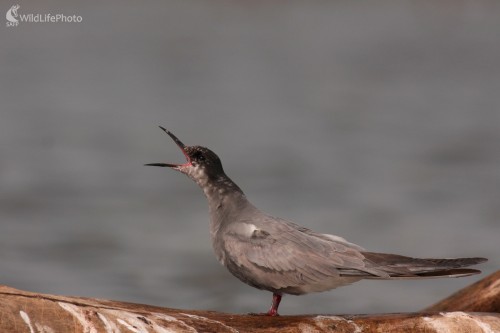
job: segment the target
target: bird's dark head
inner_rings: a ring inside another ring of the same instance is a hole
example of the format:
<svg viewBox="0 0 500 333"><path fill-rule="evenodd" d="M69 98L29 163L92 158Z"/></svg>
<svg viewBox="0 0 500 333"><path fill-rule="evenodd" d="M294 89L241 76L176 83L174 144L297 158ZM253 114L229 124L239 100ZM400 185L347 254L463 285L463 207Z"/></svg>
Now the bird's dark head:
<svg viewBox="0 0 500 333"><path fill-rule="evenodd" d="M221 162L218 156L209 149L201 146L186 146L174 135L171 132L160 126L160 128L166 132L174 141L181 150L186 158L186 162L182 164L160 163L145 164L149 166L168 167L177 170L187 175L201 185L205 182L215 179L224 174Z"/></svg>

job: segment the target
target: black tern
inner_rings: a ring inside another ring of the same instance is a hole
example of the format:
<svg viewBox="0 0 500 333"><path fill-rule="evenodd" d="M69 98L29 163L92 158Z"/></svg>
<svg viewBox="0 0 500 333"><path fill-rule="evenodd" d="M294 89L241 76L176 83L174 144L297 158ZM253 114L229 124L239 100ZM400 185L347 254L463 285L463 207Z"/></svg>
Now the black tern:
<svg viewBox="0 0 500 333"><path fill-rule="evenodd" d="M184 154L186 162L182 164L152 163L145 165L172 168L186 175L201 187L208 201L210 216L210 231L213 249L218 260L236 277L250 286L273 293L272 305L268 312L262 315L277 316L279 304L283 294L298 295L329 290L356 282L362 279L416 279L440 277L461 277L481 273L481 270L462 268L484 262L488 259L478 257L470 258L440 259L430 258L422 259L393 254L371 252L336 235L318 233L289 221L269 215L261 211L248 201L243 191L225 174L219 157L209 149L201 146L186 146L171 132L160 126L174 141Z"/></svg>

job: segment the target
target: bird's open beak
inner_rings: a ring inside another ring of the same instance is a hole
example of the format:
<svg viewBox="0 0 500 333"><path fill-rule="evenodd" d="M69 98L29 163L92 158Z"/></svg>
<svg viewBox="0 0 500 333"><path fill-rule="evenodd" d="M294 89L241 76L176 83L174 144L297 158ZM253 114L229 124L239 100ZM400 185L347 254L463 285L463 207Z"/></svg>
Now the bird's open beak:
<svg viewBox="0 0 500 333"><path fill-rule="evenodd" d="M168 167L176 169L179 169L183 167L191 165L191 161L186 151L186 146L173 134L162 126L158 126L169 135L178 146L181 150L186 158L186 163L182 164L159 163L154 163L144 164L147 166Z"/></svg>

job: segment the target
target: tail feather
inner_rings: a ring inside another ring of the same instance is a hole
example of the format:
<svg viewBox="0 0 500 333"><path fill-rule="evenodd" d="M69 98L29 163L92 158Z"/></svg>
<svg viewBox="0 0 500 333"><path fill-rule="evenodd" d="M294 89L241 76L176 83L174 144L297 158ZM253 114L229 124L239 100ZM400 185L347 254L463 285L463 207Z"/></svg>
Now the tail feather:
<svg viewBox="0 0 500 333"><path fill-rule="evenodd" d="M441 259L431 258L415 258L398 255L381 253L367 252L363 252L368 267L372 267L382 271L387 274L392 278L447 277L458 277L471 275L481 273L481 270L461 268L481 263L487 261L487 259L478 257L470 258Z"/></svg>

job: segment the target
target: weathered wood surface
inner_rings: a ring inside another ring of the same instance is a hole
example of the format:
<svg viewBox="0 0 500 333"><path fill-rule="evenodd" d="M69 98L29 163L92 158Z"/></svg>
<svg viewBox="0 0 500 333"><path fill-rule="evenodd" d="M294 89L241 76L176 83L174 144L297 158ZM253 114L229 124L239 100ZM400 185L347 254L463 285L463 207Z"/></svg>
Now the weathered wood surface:
<svg viewBox="0 0 500 333"><path fill-rule="evenodd" d="M460 299L469 300L484 291L485 299L492 299L492 309L486 308L486 303L476 302L466 302L448 303L446 312L436 312L370 315L321 315L261 317L213 312L163 308L146 305L95 299L59 296L27 292L0 285L0 332L54 333L59 332L109 333L126 332L156 332L160 333L173 332L296 332L309 333L332 332L354 332L359 333L382 332L463 332L472 333L476 332L487 333L500 332L500 314L497 307L500 296L500 271L478 283L483 289L468 287L461 292ZM476 304L481 312L463 312L476 311ZM450 310L451 303L458 306Z"/></svg>
<svg viewBox="0 0 500 333"><path fill-rule="evenodd" d="M426 312L449 311L457 311L455 310L474 312L493 312L500 313L500 271L498 271L485 278L459 291L447 298L423 310Z"/></svg>

